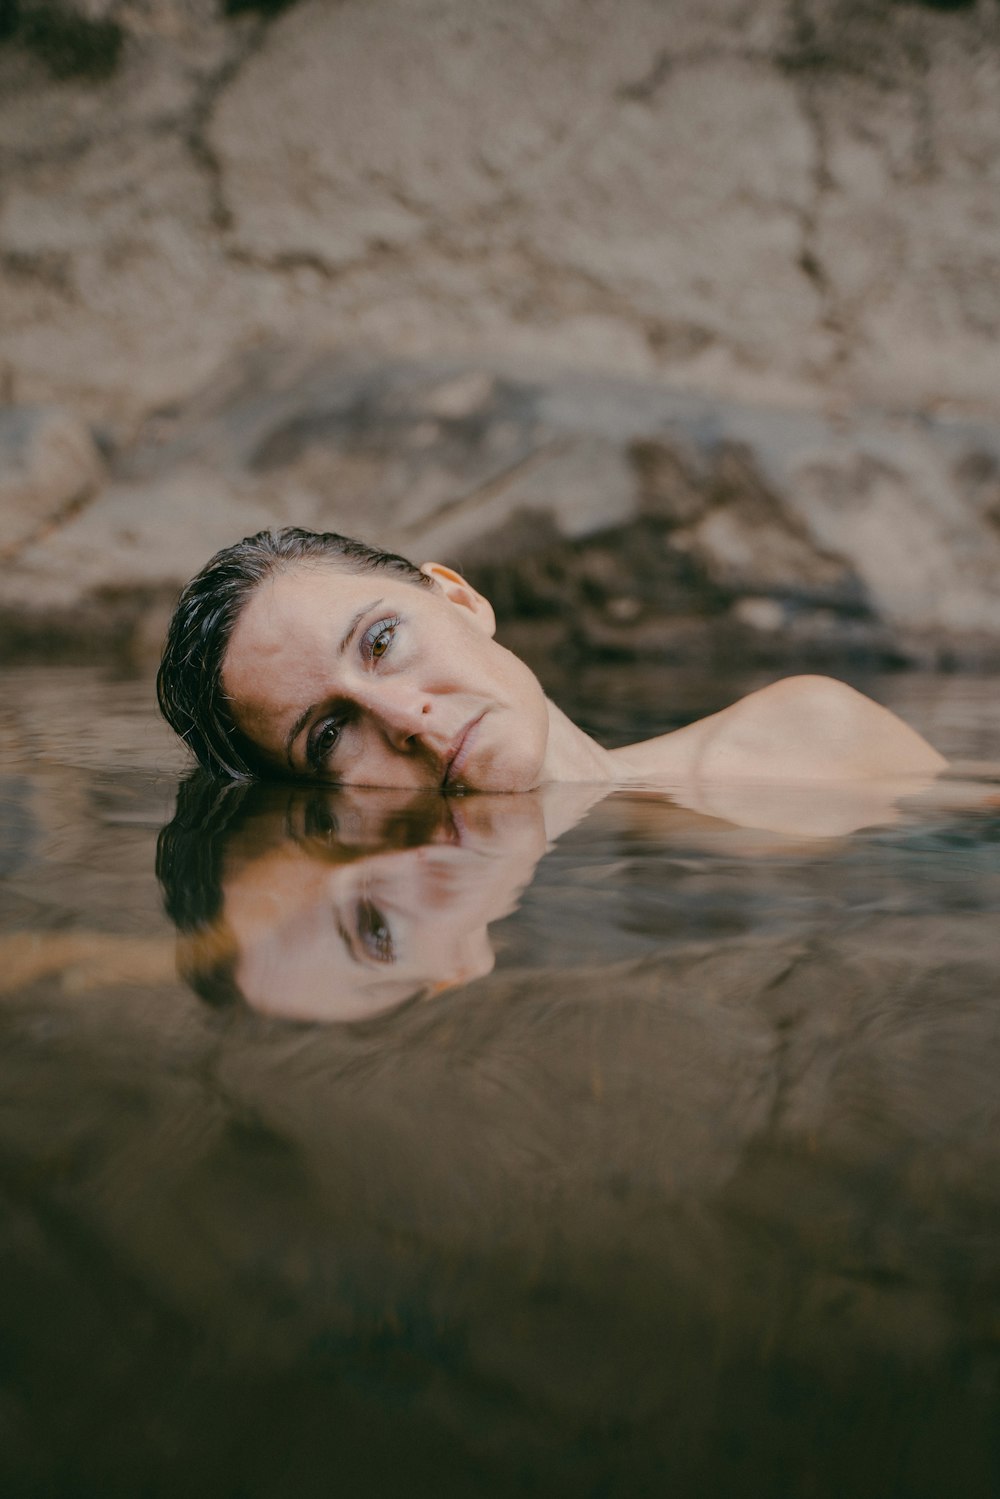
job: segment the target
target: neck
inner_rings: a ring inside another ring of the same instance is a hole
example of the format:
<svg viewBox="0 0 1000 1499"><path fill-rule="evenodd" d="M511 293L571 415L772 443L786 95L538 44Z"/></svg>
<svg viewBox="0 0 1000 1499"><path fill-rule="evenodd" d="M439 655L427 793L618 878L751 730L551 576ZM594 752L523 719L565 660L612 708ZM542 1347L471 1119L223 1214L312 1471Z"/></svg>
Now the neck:
<svg viewBox="0 0 1000 1499"><path fill-rule="evenodd" d="M605 785L615 779L611 755L580 729L554 704L546 698L549 721L549 733L542 773L542 782L581 782Z"/></svg>

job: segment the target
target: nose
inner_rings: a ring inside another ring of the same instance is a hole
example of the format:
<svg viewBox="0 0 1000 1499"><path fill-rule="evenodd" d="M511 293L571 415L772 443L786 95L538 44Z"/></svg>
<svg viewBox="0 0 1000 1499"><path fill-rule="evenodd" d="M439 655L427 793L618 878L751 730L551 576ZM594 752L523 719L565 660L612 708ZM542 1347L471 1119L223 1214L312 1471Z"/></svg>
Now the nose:
<svg viewBox="0 0 1000 1499"><path fill-rule="evenodd" d="M383 683L367 707L389 744L397 753L408 753L424 742L430 724L431 704L429 697L416 691L407 683Z"/></svg>

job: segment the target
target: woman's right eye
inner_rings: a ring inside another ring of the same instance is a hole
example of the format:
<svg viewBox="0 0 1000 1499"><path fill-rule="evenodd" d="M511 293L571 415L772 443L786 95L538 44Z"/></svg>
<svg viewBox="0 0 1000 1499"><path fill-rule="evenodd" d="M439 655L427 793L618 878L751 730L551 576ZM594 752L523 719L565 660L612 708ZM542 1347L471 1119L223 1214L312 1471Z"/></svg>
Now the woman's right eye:
<svg viewBox="0 0 1000 1499"><path fill-rule="evenodd" d="M309 743L308 756L310 766L317 771L322 769L336 745L342 731L342 722L331 718L320 724Z"/></svg>
<svg viewBox="0 0 1000 1499"><path fill-rule="evenodd" d="M306 837L327 841L334 837L339 830L338 821L324 798L324 794L317 791L310 799L306 806L304 823Z"/></svg>
<svg viewBox="0 0 1000 1499"><path fill-rule="evenodd" d="M366 898L359 902L356 914L357 929L361 943L367 955L375 961L383 963L391 963L395 961L395 950L391 929L387 920L382 911L370 900Z"/></svg>

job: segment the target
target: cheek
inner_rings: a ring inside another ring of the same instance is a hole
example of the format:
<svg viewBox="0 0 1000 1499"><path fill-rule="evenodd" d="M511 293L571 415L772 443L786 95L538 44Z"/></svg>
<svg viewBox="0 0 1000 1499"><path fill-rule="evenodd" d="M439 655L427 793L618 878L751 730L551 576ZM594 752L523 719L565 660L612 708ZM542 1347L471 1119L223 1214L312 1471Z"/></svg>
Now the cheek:
<svg viewBox="0 0 1000 1499"><path fill-rule="evenodd" d="M259 753L262 759L280 773L287 773L284 737L279 727L280 721L281 705L260 701L256 698L246 699L231 694L229 704L230 715L237 730ZM227 691L227 684L223 678L223 690Z"/></svg>
<svg viewBox="0 0 1000 1499"><path fill-rule="evenodd" d="M543 769L549 734L549 720L546 700L538 682L519 661L520 674L516 686L516 704L513 710L511 729L497 759L497 768L508 775L512 783L506 790L528 790L537 785Z"/></svg>
<svg viewBox="0 0 1000 1499"><path fill-rule="evenodd" d="M335 784L403 790L427 789L431 785L437 785L437 780L424 762L417 757L397 754L376 732L359 732L359 736L348 759L328 778Z"/></svg>
<svg viewBox="0 0 1000 1499"><path fill-rule="evenodd" d="M495 965L495 958L486 923L470 927L470 918L459 905L440 911L422 910L419 922L415 922L406 934L407 968L415 974L419 973L447 985L464 982L489 973Z"/></svg>
<svg viewBox="0 0 1000 1499"><path fill-rule="evenodd" d="M503 736L497 745L484 749L477 762L468 767L470 788L484 792L515 793L532 790L540 783L544 762L545 738L543 734L526 734L523 724L512 725L500 721L497 726L497 736Z"/></svg>

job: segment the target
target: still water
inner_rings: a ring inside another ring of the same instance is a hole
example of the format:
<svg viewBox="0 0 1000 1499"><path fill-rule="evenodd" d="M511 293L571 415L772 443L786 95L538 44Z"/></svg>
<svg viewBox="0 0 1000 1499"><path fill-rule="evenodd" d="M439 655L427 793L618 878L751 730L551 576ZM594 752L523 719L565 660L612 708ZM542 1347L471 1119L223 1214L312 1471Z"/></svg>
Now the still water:
<svg viewBox="0 0 1000 1499"><path fill-rule="evenodd" d="M994 1496L1000 1489L1000 777L996 683L907 675L861 682L961 763L953 778L904 799L720 793L710 805L685 794L429 799L271 791L227 796L179 780L184 762L150 711L150 686L92 670L30 669L0 673L0 1492L5 1496L590 1496ZM751 685L616 668L581 676L562 700L588 728L617 743L714 709Z"/></svg>

